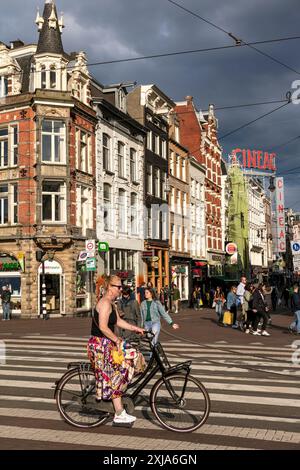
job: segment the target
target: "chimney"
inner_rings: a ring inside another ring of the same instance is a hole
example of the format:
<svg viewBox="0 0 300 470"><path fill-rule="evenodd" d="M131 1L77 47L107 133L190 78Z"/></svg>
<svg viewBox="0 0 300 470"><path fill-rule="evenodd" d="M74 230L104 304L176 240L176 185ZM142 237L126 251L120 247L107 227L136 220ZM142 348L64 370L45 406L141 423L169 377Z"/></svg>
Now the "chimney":
<svg viewBox="0 0 300 470"><path fill-rule="evenodd" d="M185 99L186 99L187 105L193 104L193 97L188 95Z"/></svg>

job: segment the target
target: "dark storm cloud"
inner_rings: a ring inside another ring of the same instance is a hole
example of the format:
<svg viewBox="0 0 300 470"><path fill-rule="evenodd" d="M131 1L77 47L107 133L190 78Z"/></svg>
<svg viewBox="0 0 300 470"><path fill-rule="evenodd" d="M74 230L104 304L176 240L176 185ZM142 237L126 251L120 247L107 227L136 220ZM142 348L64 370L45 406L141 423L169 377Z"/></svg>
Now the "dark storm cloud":
<svg viewBox="0 0 300 470"><path fill-rule="evenodd" d="M56 0L58 12L64 11L66 27L63 36L64 46L67 51L86 50L90 62L176 51L211 47L234 44L227 35L172 5L166 0L61 0ZM246 47L237 47L229 50L186 55L94 67L90 70L101 83L109 83L132 80L141 83L155 83L174 100L180 101L187 95L193 95L197 108L206 109L209 103L222 106L284 98L294 79L300 79L300 75L289 70ZM300 12L298 0L194 0L175 0L179 3L246 41L253 41L299 35ZM299 124L300 106L291 104L281 110L222 140L225 156L235 147L267 149L274 147L300 134ZM26 0L26 9L22 0L10 0L1 6L0 29L0 40L7 43L13 39L20 38L27 42L36 42L37 34L34 22L38 3L42 12L44 1ZM279 104L232 110L216 111L219 122L219 132L221 136L280 105ZM257 47L300 72L300 39L280 44L276 43ZM300 165L300 139L278 151L278 163L279 173ZM297 183L290 174L286 180L286 205L290 204L297 209Z"/></svg>

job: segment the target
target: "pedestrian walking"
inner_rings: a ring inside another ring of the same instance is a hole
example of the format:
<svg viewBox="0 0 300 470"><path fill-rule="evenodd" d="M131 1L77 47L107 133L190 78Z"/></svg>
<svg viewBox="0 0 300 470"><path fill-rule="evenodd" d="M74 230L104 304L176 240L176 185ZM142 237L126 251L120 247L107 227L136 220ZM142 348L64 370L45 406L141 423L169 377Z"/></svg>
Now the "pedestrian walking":
<svg viewBox="0 0 300 470"><path fill-rule="evenodd" d="M122 294L117 303L118 312L121 318L130 324L139 327L141 326L141 320L140 307L137 301L131 297L131 290L129 286L124 286L122 290ZM136 341L136 334L128 329L121 329L120 334L123 339L130 341Z"/></svg>
<svg viewBox="0 0 300 470"><path fill-rule="evenodd" d="M170 316L165 310L160 301L159 302L156 298L155 290L147 287L145 290L145 299L141 305L141 311L142 323L143 327L147 330L151 329L155 335L152 341L154 345L157 343L161 327L161 317L171 326L175 329L179 329L179 325L173 322L172 318Z"/></svg>
<svg viewBox="0 0 300 470"><path fill-rule="evenodd" d="M289 327L289 331L292 333L300 334L300 299L299 288L299 284L295 283L293 287L293 292L292 296L291 301L292 310L294 314L294 319L292 323L291 323Z"/></svg>
<svg viewBox="0 0 300 470"><path fill-rule="evenodd" d="M223 313L223 308L225 301L225 297L221 287L217 286L216 289L213 299L213 303L212 306L215 307L216 313L218 318L218 322L221 323L222 323Z"/></svg>
<svg viewBox="0 0 300 470"><path fill-rule="evenodd" d="M11 309L10 305L11 299L11 293L9 285L8 284L2 287L1 297L2 303L3 318L4 322L6 320L10 320L11 318Z"/></svg>
<svg viewBox="0 0 300 470"><path fill-rule="evenodd" d="M257 314L254 321L252 333L254 335L270 336L270 333L265 330L267 330L268 318L269 318L267 314L268 309L263 292L263 284L259 284L259 285L255 290L253 294L253 298L252 307L253 312ZM258 330L258 325L261 318L262 320L262 329L260 333Z"/></svg>
<svg viewBox="0 0 300 470"><path fill-rule="evenodd" d="M227 308L232 314L233 315L232 328L238 328L237 317L237 296L236 294L237 288L236 286L232 286L227 296L226 303Z"/></svg>

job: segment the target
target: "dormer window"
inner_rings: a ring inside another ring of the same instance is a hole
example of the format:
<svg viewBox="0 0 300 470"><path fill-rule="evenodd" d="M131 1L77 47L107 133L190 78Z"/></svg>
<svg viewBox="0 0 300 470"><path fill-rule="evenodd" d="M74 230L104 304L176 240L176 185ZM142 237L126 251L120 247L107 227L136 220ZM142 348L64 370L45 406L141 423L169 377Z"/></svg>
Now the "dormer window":
<svg viewBox="0 0 300 470"><path fill-rule="evenodd" d="M8 81L7 77L1 76L0 77L0 98L8 95Z"/></svg>

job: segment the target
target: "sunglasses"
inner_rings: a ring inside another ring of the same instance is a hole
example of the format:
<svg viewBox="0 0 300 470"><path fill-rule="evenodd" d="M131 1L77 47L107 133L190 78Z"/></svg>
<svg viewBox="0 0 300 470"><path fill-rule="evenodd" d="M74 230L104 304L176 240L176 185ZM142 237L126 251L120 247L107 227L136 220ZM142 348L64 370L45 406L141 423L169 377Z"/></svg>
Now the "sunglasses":
<svg viewBox="0 0 300 470"><path fill-rule="evenodd" d="M119 289L122 289L124 287L121 285L117 285L111 284L112 287L115 287Z"/></svg>

